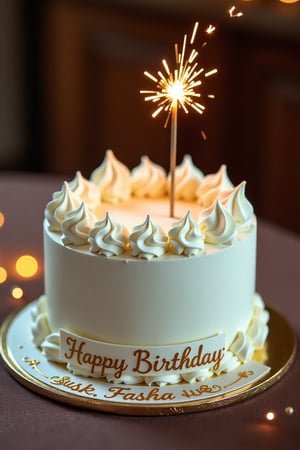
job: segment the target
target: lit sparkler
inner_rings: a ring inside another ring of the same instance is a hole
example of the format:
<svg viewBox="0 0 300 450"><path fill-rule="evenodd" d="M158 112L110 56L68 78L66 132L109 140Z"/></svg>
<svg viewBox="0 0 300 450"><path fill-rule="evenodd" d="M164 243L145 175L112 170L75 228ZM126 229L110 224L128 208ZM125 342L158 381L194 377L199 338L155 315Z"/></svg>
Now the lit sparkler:
<svg viewBox="0 0 300 450"><path fill-rule="evenodd" d="M156 90L143 90L139 92L145 95L145 101L151 101L157 106L152 115L153 118L157 117L161 112L167 112L167 117L164 125L166 128L171 117L170 161L170 216L174 218L175 179L175 175L177 144L177 124L178 108L188 113L191 108L199 114L204 114L205 106L197 100L202 96L197 90L202 83L201 77L207 78L217 73L217 69L215 68L206 72L203 67L199 67L197 60L199 53L193 46L199 25L196 21L189 43L186 35L184 35L181 51L179 51L178 44L175 44L175 69L171 72L169 65L165 59L162 60L163 70L158 71L156 76L146 71L144 73L150 80L156 84ZM206 30L206 34L211 34L216 28L210 24ZM209 94L208 98L214 98L214 94ZM202 136L206 138L205 132L201 132ZM206 41L202 46L206 45Z"/></svg>

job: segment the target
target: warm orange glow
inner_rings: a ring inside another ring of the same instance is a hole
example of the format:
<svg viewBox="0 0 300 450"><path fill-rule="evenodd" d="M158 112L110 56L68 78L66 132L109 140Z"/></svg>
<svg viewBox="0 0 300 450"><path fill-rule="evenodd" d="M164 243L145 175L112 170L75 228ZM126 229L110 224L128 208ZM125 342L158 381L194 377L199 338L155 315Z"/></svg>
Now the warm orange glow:
<svg viewBox="0 0 300 450"><path fill-rule="evenodd" d="M4 225L5 221L5 217L3 213L1 211L0 214L0 228Z"/></svg>
<svg viewBox="0 0 300 450"><path fill-rule="evenodd" d="M23 289L19 287L14 287L13 289L12 287L11 293L12 297L17 300L21 299L22 298L24 293L23 294Z"/></svg>
<svg viewBox="0 0 300 450"><path fill-rule="evenodd" d="M280 2L288 4L296 3L300 0L279 0Z"/></svg>
<svg viewBox="0 0 300 450"><path fill-rule="evenodd" d="M36 259L32 256L28 255L24 255L20 257L19 257L17 261L16 262L16 270L19 275L25 278L29 278L33 276L37 273L38 267L38 263Z"/></svg>
<svg viewBox="0 0 300 450"><path fill-rule="evenodd" d="M0 266L0 284L5 282L7 278L7 273L6 269Z"/></svg>

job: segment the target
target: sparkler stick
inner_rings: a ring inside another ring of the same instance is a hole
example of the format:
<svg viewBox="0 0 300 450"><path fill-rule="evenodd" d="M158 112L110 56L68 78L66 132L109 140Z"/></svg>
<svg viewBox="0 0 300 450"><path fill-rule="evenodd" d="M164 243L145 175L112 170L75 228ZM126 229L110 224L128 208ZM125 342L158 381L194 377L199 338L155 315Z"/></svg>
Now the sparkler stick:
<svg viewBox="0 0 300 450"><path fill-rule="evenodd" d="M199 25L196 21L189 43L186 35L184 35L181 51L179 51L178 44L175 44L175 70L171 71L166 60L162 60L163 71L158 71L157 76L145 71L144 75L156 84L156 90L143 90L139 92L146 95L145 101L152 101L157 107L152 114L153 119L163 111L167 112L167 117L164 126L166 128L171 117L170 159L170 217L174 217L175 187L175 176L177 145L177 125L178 109L182 109L187 114L191 108L199 114L204 114L205 106L196 100L202 95L195 90L203 83L199 76L206 78L217 73L217 69L215 68L205 72L203 68L199 68L197 60L198 52L194 47L189 51L189 46L193 46ZM206 34L211 34L216 28L210 25L206 30ZM210 94L208 98L214 98L214 95ZM206 137L205 133L201 131L202 136Z"/></svg>

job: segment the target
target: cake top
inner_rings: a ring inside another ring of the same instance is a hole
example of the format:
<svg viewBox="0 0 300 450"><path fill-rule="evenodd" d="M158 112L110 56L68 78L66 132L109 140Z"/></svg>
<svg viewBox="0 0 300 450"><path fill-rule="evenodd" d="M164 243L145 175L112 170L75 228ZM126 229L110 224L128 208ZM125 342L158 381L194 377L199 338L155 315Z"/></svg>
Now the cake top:
<svg viewBox="0 0 300 450"><path fill-rule="evenodd" d="M206 244L219 245L231 245L238 241L240 233L252 229L253 208L245 194L246 181L234 187L227 175L226 165L222 165L216 173L205 176L193 163L190 155L185 155L182 162L175 170L175 218L168 215L168 198L170 183L170 178L162 167L150 161L147 156L142 156L140 165L131 171L115 157L112 151L108 150L101 165L93 171L89 180L84 178L79 171L71 182L64 182L61 191L54 193L52 199L46 206L45 213L49 231L59 234L64 245L81 246L89 245L89 252L106 256L116 256L129 251L131 256L149 259L162 256L168 252L178 255L193 256L202 252Z"/></svg>

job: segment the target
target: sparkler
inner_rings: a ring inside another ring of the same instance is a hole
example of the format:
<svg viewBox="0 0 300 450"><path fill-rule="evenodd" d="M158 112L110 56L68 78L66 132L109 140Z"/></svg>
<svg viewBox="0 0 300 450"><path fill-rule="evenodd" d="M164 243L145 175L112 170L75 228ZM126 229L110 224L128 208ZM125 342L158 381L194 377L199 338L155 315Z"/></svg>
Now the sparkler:
<svg viewBox="0 0 300 450"><path fill-rule="evenodd" d="M178 44L175 44L175 67L172 72L165 58L162 61L163 69L158 71L156 76L146 71L144 73L146 77L156 84L156 90L141 90L140 93L145 95L145 101L151 101L157 106L152 115L153 119L161 113L166 111L167 115L164 127L168 127L167 126L171 117L170 161L170 216L174 218L175 180L176 157L177 147L177 129L178 109L182 109L187 114L191 108L199 114L203 114L205 109L204 105L198 101L201 95L197 90L203 82L202 77L207 78L217 73L217 69L215 68L206 72L203 67L199 67L197 60L199 52L193 47L199 25L196 21L189 42L186 33L184 36L181 51L179 51ZM210 25L205 31L209 35L215 30L215 26ZM208 98L214 98L214 94L209 94ZM201 135L206 139L205 133L202 130ZM202 45L202 48L206 45L205 41Z"/></svg>

